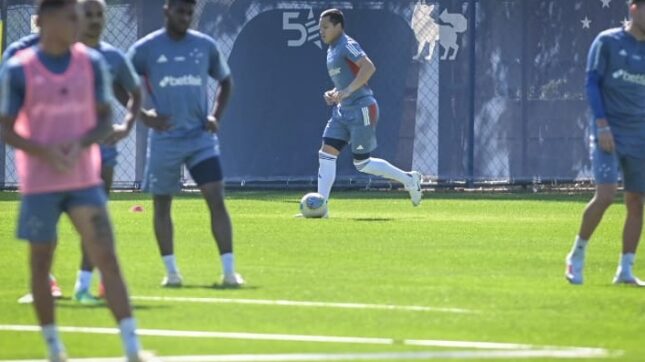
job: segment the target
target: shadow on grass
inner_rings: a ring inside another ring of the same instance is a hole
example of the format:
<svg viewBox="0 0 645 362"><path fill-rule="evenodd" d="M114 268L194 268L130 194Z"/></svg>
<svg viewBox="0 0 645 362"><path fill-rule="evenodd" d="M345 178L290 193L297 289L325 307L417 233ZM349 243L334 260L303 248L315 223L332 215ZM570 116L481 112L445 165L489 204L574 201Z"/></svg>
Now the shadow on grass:
<svg viewBox="0 0 645 362"><path fill-rule="evenodd" d="M350 219L350 220L358 222L387 222L395 220L396 219L390 218L378 218L374 217L376 218L354 218Z"/></svg>
<svg viewBox="0 0 645 362"><path fill-rule="evenodd" d="M258 286L250 286L246 285L240 288L222 286L222 285L218 283L207 285L184 285L180 288L176 288L177 290L186 289L190 289L213 290L223 291L238 292L242 292L246 290L258 290L262 288Z"/></svg>
<svg viewBox="0 0 645 362"><path fill-rule="evenodd" d="M56 308L69 309L108 309L107 303L104 302L96 305L83 304L76 302L72 301L71 298L63 298L56 303ZM138 311L136 310L142 311L164 309L168 309L171 307L169 305L132 303L133 310Z"/></svg>

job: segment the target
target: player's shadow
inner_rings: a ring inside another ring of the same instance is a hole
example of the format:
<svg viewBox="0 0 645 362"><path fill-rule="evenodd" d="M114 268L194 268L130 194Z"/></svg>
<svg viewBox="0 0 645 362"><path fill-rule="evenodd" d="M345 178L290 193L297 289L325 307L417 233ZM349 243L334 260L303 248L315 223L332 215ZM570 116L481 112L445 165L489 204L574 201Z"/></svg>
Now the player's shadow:
<svg viewBox="0 0 645 362"><path fill-rule="evenodd" d="M108 307L107 303L93 304L82 304L74 301L70 298L61 298L57 303L55 307L65 309L107 309ZM135 310L145 311L146 310L165 309L169 309L169 306L157 304L152 305L148 304L132 303L132 309Z"/></svg>
<svg viewBox="0 0 645 362"><path fill-rule="evenodd" d="M376 217L372 218L352 218L351 220L358 222L389 222L394 220L394 218L381 218Z"/></svg>
<svg viewBox="0 0 645 362"><path fill-rule="evenodd" d="M258 290L262 288L258 286L252 286L246 285L242 287L238 288L222 286L220 283L216 283L215 284L203 285L199 285L195 284L191 285L184 285L180 288L177 288L177 290L186 289L192 289L213 290L217 290L235 292L241 292L245 290Z"/></svg>

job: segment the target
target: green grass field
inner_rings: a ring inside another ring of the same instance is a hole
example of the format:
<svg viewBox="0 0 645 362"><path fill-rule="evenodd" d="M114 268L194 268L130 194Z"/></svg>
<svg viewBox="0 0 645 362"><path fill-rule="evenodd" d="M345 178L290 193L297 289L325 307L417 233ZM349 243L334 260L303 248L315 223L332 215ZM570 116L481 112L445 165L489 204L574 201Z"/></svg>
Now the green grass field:
<svg viewBox="0 0 645 362"><path fill-rule="evenodd" d="M238 269L249 285L237 291L212 288L220 275L220 262L208 230L206 208L201 199L193 195L180 196L174 204L177 257L186 287L169 291L158 286L164 273L152 232L151 203L145 194L114 194L110 206L118 240L118 249L141 330L239 332L245 335L216 334L204 336L142 336L144 347L162 356L277 354L304 354L298 360L313 360L314 353L323 360L355 360L462 359L521 360L532 355L539 361L569 353L584 360L584 350L565 347L605 348L611 360L645 361L645 290L611 285L617 263L624 208L617 204L609 210L588 251L585 286L569 286L563 278L564 259L577 230L581 211L590 195L428 194L422 207L412 208L404 193L335 193L329 220L307 220L292 218L298 209L299 193L231 192L228 205L234 221ZM37 324L31 306L16 303L28 284L26 244L13 239L19 203L16 194L4 193L0 195L0 256L0 360L43 358L45 348L39 333L7 331L5 326ZM120 357L121 343L117 335L67 332L61 334L72 358ZM60 240L54 270L67 298L71 294L79 261L79 243L67 220L60 225ZM57 303L58 325L68 327L115 327L106 307L85 307L66 299ZM360 337L365 339L298 341L304 336ZM491 342L526 345L520 346L440 343L436 341ZM211 298L195 302L178 299L153 300L140 297ZM320 304L268 304L274 300L316 302ZM645 277L645 258L636 264L636 274ZM144 205L144 213L128 212L134 204ZM411 340L431 340L427 346L411 345ZM249 298L265 304L243 304ZM358 303L350 306L325 303Z"/></svg>

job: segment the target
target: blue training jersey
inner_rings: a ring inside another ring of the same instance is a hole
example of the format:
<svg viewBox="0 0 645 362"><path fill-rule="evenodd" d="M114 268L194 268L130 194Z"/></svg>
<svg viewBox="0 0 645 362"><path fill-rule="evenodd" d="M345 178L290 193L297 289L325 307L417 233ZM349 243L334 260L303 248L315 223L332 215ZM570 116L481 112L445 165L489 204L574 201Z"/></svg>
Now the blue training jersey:
<svg viewBox="0 0 645 362"><path fill-rule="evenodd" d="M145 78L147 88L157 114L170 117L171 129L165 132L151 131L151 139L191 137L205 131L205 126L212 102L208 97L208 81L210 76L219 82L231 76L229 66L221 54L215 41L211 37L190 29L182 40L175 40L169 37L165 29L161 29L152 33L135 43L128 53L137 73Z"/></svg>
<svg viewBox="0 0 645 362"><path fill-rule="evenodd" d="M645 158L645 42L640 42L622 27L601 32L594 41L589 52L587 70L587 89L590 105L596 118L607 118L616 142L616 149L619 154L641 158ZM596 125L593 121L594 134L596 134Z"/></svg>
<svg viewBox="0 0 645 362"><path fill-rule="evenodd" d="M37 34L31 34L26 36L25 36L16 41L11 43L5 50L2 56L2 63L4 64L10 59L18 52L27 48L29 48L39 43L41 37Z"/></svg>
<svg viewBox="0 0 645 362"><path fill-rule="evenodd" d="M118 85L128 92L132 92L140 87L140 81L130 61L123 52L106 42L100 42L96 48L93 48L102 55L108 65L108 69L112 77L113 84Z"/></svg>
<svg viewBox="0 0 645 362"><path fill-rule="evenodd" d="M366 54L355 40L343 33L337 41L329 45L327 52L327 66L329 74L334 85L337 90L343 90L353 82L359 70L357 63L360 59L366 57ZM375 102L372 91L366 83L365 85L353 93L342 102L340 106L363 106Z"/></svg>

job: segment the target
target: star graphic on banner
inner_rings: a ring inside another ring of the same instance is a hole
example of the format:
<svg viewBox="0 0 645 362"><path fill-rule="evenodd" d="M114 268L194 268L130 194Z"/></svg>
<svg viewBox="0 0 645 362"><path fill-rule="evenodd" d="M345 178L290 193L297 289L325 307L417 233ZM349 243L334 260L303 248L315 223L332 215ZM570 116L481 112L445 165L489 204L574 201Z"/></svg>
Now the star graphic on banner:
<svg viewBox="0 0 645 362"><path fill-rule="evenodd" d="M586 15L585 18L581 20L583 30L584 29L590 29L591 23L592 22Z"/></svg>
<svg viewBox="0 0 645 362"><path fill-rule="evenodd" d="M612 0L600 0L602 3L602 8L609 8L610 6L610 4Z"/></svg>
<svg viewBox="0 0 645 362"><path fill-rule="evenodd" d="M628 18L624 18L621 22L623 27L625 28L629 25L630 21Z"/></svg>

